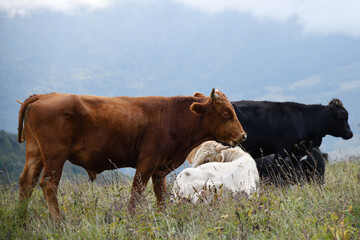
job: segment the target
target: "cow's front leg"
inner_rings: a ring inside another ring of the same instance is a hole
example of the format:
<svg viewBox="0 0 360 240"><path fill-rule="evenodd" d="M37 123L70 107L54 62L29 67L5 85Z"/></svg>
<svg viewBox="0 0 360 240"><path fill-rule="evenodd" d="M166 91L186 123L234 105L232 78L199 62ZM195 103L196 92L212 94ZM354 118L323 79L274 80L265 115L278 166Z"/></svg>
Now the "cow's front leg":
<svg viewBox="0 0 360 240"><path fill-rule="evenodd" d="M155 169L150 165L146 165L144 166L140 165L137 169L134 177L131 191L131 195L130 200L128 205L128 209L131 214L134 215L136 206L139 202L141 196L147 184Z"/></svg>
<svg viewBox="0 0 360 240"><path fill-rule="evenodd" d="M160 209L161 208L164 206L164 200L166 193L167 188L166 179L167 178L159 176L155 174L152 177L153 187L157 200L157 205Z"/></svg>

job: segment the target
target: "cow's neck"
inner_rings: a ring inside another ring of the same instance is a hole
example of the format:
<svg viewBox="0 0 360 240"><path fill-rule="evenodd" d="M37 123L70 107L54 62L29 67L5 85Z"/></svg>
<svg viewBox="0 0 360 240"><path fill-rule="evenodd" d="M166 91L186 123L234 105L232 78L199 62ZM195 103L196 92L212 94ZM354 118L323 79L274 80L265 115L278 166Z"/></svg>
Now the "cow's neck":
<svg viewBox="0 0 360 240"><path fill-rule="evenodd" d="M305 123L307 131L306 132L306 136L302 136L306 139L318 141L321 143L321 139L326 135L328 134L329 125L329 121L327 120L331 117L330 108L327 106L317 105L313 105L308 107L308 111L304 112Z"/></svg>
<svg viewBox="0 0 360 240"><path fill-rule="evenodd" d="M200 98L188 97L182 100L188 104L178 104L182 107L177 109L177 113L173 119L173 123L175 123L177 135L178 135L178 139L182 139L182 142L178 142L176 151L182 151L184 155L184 160L189 153L190 153L192 149L196 147L202 143L209 140L215 140L211 133L204 128L203 118L196 116L190 109L191 104L195 102L199 102Z"/></svg>
<svg viewBox="0 0 360 240"><path fill-rule="evenodd" d="M203 122L202 118L195 116L193 112L190 109L191 104L202 100L197 98L191 97L180 97L176 98L173 98L171 103L167 106L175 110L176 111L167 111L173 113L169 119L170 120L169 125L170 142L165 142L169 147L171 151L166 164L157 169L156 174L160 176L165 176L178 167L186 160L186 156L191 152L191 150L207 140L212 140L213 138L210 133L204 130Z"/></svg>

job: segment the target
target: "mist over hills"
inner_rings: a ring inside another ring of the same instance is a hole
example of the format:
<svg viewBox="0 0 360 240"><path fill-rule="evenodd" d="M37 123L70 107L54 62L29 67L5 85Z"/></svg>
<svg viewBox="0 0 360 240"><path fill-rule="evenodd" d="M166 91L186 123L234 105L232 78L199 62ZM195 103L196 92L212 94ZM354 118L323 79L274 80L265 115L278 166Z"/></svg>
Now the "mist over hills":
<svg viewBox="0 0 360 240"><path fill-rule="evenodd" d="M60 92L109 96L190 95L197 91L208 95L213 87L219 87L232 100L257 100L296 101L304 103L318 103L325 104L334 97L340 98L349 112L351 126L355 134L353 140L345 143L359 146L359 126L360 112L357 106L360 102L360 39L341 35L307 35L302 32L302 27L293 19L283 23L255 19L248 13L226 11L215 14L210 14L187 7L179 3L164 1L152 2L126 2L108 9L76 14L66 14L49 11L39 11L29 16L9 18L2 14L0 20L0 128L12 133L16 133L19 104L15 100L25 100L29 95L37 93ZM346 141L327 137L324 143L327 151L337 150L338 145Z"/></svg>

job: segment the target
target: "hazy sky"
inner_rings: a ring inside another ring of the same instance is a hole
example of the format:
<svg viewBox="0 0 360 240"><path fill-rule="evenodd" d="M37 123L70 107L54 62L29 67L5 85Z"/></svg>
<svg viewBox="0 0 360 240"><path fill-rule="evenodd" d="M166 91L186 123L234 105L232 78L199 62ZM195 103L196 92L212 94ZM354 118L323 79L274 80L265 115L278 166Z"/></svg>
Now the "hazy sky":
<svg viewBox="0 0 360 240"><path fill-rule="evenodd" d="M251 0L247 1L229 0L176 0L185 4L211 13L215 13L226 10L233 10L243 12L248 12L257 18L265 20L270 20L284 22L294 19L303 27L305 33L315 33L326 34L339 33L360 38L360 1L356 0L346 0L342 1L338 0L274 0L270 1L266 0Z"/></svg>
<svg viewBox="0 0 360 240"><path fill-rule="evenodd" d="M56 14L56 19L61 19L62 14L75 15L85 16L89 13L100 11L107 17L112 15L105 12L115 8L120 8L126 4L134 2L137 4L156 8L163 5L158 3L172 3L170 14L167 8L155 13L165 14L151 25L152 24L145 24L141 20L131 19L127 21L123 21L125 26L130 25L130 28L137 28L137 31L128 31L131 33L138 33L137 37L129 38L131 40L139 40L134 43L126 41L120 41L131 46L125 46L124 49L136 50L138 48L131 48L133 45L146 43L146 37L153 37L150 33L162 35L158 39L166 40L164 45L168 46L171 51L169 51L168 61L186 62L188 52L203 50L204 54L199 54L200 56L197 62L200 65L196 68L188 69L184 67L177 69L175 65L168 64L163 66L175 69L164 69L164 72L179 71L187 73L188 70L208 67L207 62L201 56L208 56L206 53L218 44L223 44L225 48L219 47L222 52L213 52L214 58L225 58L224 63L233 63L214 67L216 72L226 73L218 75L227 77L233 81L248 81L248 79L242 79L238 80L238 74L230 75L226 75L227 72L232 73L238 73L232 68L238 68L239 72L243 66L250 66L254 68L253 74L249 78L255 75L262 75L261 71L255 70L262 67L267 67L267 63L272 60L276 63L276 53L280 56L286 56L289 61L299 58L303 58L303 61L293 61L296 66L309 60L312 63L320 63L324 60L331 59L341 59L339 52L350 51L351 59L355 58L354 62L348 62L348 58L343 59L343 66L339 65L329 66L322 71L310 73L301 79L293 78L291 72L292 68L284 69L283 74L278 76L287 75L288 82L278 82L276 76L269 76L268 81L262 83L255 89L246 89L247 91L239 91L234 95L230 96L231 100L249 99L260 100L285 101L297 101L307 103L319 103L326 104L326 100L330 100L334 96L341 98L348 96L354 96L354 93L360 92L360 80L358 77L346 78L346 72L349 67L348 64L355 64L349 71L352 73L358 72L360 61L357 57L359 54L348 47L348 43L356 42L353 45L359 46L360 36L360 0L271 0L251 0L247 1L237 0L0 0L0 24L3 19L11 18L3 23L4 29L0 29L0 33L11 35L12 27L17 25L6 25L14 19L25 18L30 19L37 14L49 11L61 14ZM253 22L260 25L264 24L265 27L256 29L259 33L254 34L250 29L241 30L229 27L233 23L226 20L216 25L215 21L223 20L220 14L232 16L228 19L243 19L234 17L233 15L245 15L251 19L251 26L245 26L250 28L255 25ZM253 41L245 43L250 50L248 55L246 61L238 63L237 61L229 62L225 61L227 57L232 60L233 52L242 45L241 40L247 38L236 38L237 34L240 35L244 33L256 37ZM348 141L337 139L331 143L327 143L328 150L346 146L351 146L350 152L360 152L360 147L359 143L360 137L360 125L356 125L351 127L353 128L355 135L353 139ZM140 67L128 72L139 77L136 78L132 75L129 76L139 80L126 83L127 90L140 89L144 89L149 88L149 84L143 80L152 77L149 70L149 76L141 76L135 75L141 73L141 67L145 64L138 64ZM48 85L47 79L44 79L44 84L36 86L28 91L32 93L36 93L58 91L71 91L67 89L65 90L54 89L54 85ZM290 55L297 51L290 51L305 45L315 38L320 44L315 43L312 51L303 51L296 55ZM172 18L171 14L177 12L172 9L177 7L186 9L186 14L183 15L179 14L180 18L174 18L175 25L170 21L162 26L164 19ZM235 41L223 41L220 37L218 43L205 40L212 37L212 29L219 36L223 35L225 39L234 37ZM92 78L92 67L89 67L89 74L84 77L84 84L81 83L81 76L78 76L77 83L71 86L86 86L87 77ZM193 94L181 92L180 89L186 89L169 83L164 84L168 84L166 89L170 88L178 94ZM105 23L114 23L114 25L108 26L95 26L94 21L89 27L90 30L96 30L104 27L113 28L117 24L112 20ZM146 55L146 51L142 59L139 55L137 59L147 60L151 61L158 60L159 55ZM332 52L335 54L327 54L329 49L322 49L321 43L335 42L326 47L340 50ZM71 32L78 32L85 29L73 28L77 30L62 29L60 23L59 34ZM351 118L355 112L359 112L357 106L354 102L358 101L360 95L356 95L357 99L351 98L351 102L355 106L351 113ZM72 43L72 36L79 36L87 39L88 35L74 34L61 39L68 39L68 43ZM116 45L108 35L103 36L100 34L99 38L104 38L104 42ZM200 75L196 72L188 72L188 75L192 77L202 77L206 80L207 74ZM253 61L257 60L262 66L254 66L247 64L248 60ZM23 35L29 37L29 46L35 42L31 30L30 35ZM201 39L201 45L190 44L186 41L196 42L197 38ZM269 53L264 61L259 61L264 58L259 57L260 53ZM174 38L166 39L173 34L179 38L184 37L184 39L180 41ZM61 46L55 38L54 42L48 46ZM169 29L176 29L167 35L162 33ZM353 124L358 124L360 120L352 118ZM15 46L11 51L15 52L14 56L17 56L17 49ZM19 29L29 29L29 26L25 24L26 28L15 28L14 32ZM119 33L126 28L122 25L118 29ZM0 96L2 91L7 91L11 87L0 89ZM183 26L176 21L188 22ZM294 31L288 31L286 27L294 28ZM79 87L75 90L83 89L87 90L87 87ZM226 91L225 87L220 84L220 89ZM199 21L200 18L207 19L205 22ZM271 65L272 72L277 65ZM87 68L80 68L82 74ZM192 82L184 82L184 84L192 85ZM205 28L209 28L209 31L200 31ZM305 63L304 66L310 69L314 66L307 66ZM31 59L36 59L36 56L30 55ZM198 23L198 26L192 29L190 28ZM113 38L118 42L122 38ZM313 68L322 68L319 64ZM56 72L47 75L56 76ZM11 60L11 53L6 56ZM66 85L59 80L59 85ZM140 12L136 16L142 16L142 12ZM132 21L139 25L131 25ZM284 36L277 37L277 33L279 35L284 34ZM106 94L102 88L101 94ZM272 33L273 28L278 32ZM154 77L161 78L162 74ZM146 18L146 22L153 19ZM270 39L265 37L267 36L273 37ZM149 48L155 47L149 44ZM69 53L71 59L73 53ZM209 86L205 86L208 92ZM233 86L229 83L228 88ZM11 89L16 88L14 84ZM176 53L183 51L183 54ZM176 31L181 31L178 35ZM291 45L286 45L289 41ZM176 57L182 58L184 59L176 59ZM122 70L126 68L122 65ZM11 71L9 67L6 71ZM118 91L115 87L113 91ZM149 17L155 17L150 14ZM43 31L49 30L49 27ZM16 40L17 34L14 34ZM232 43L227 46L226 43ZM109 54L107 51L103 54ZM188 66L184 63L182 66ZM162 25L158 28L155 26ZM143 10L146 8L138 8ZM186 34L190 34L189 38ZM320 57L316 57L317 53ZM157 94L165 94L162 92ZM283 25L285 30L282 30ZM91 47L89 51L91 54ZM29 68L32 70L36 68ZM274 58L268 56L274 56Z"/></svg>
<svg viewBox="0 0 360 240"><path fill-rule="evenodd" d="M215 14L228 10L251 14L260 20L284 23L288 21L294 21L303 27L304 34L340 34L360 38L360 0L255 0L250 0L246 1L240 0L170 0L211 14ZM55 0L0 0L0 11L5 12L7 16L13 17L18 16L27 16L38 11L49 10L71 14L108 8L115 4L120 4L128 2L137 2L149 4L156 1L166 1L164 0Z"/></svg>

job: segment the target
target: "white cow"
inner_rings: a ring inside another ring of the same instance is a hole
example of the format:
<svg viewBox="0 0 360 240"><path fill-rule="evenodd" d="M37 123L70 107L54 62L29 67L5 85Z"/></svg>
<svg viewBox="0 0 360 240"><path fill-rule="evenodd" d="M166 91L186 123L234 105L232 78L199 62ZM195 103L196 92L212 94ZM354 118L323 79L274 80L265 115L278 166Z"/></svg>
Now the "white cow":
<svg viewBox="0 0 360 240"><path fill-rule="evenodd" d="M189 154L187 158L188 162L193 166L191 167L196 167L202 164L210 162L222 162L225 160L221 159L220 159L221 154L218 154L222 152L221 151L230 148L227 146L225 146L215 141L207 141L203 143L198 147L193 149L191 153ZM228 161L233 161L229 159Z"/></svg>
<svg viewBox="0 0 360 240"><path fill-rule="evenodd" d="M220 152L212 156L220 162L210 162L199 166L195 168L188 168L183 170L176 178L172 191L174 200L187 199L196 204L200 199L201 200L207 203L211 202L214 199L223 196L223 194L229 194L245 193L248 195L257 190L257 184L259 181L259 176L254 159L240 148L236 147L223 150ZM205 146L201 146L196 153L201 153L203 147ZM195 154L194 160L197 161L196 156L200 157L200 154Z"/></svg>

